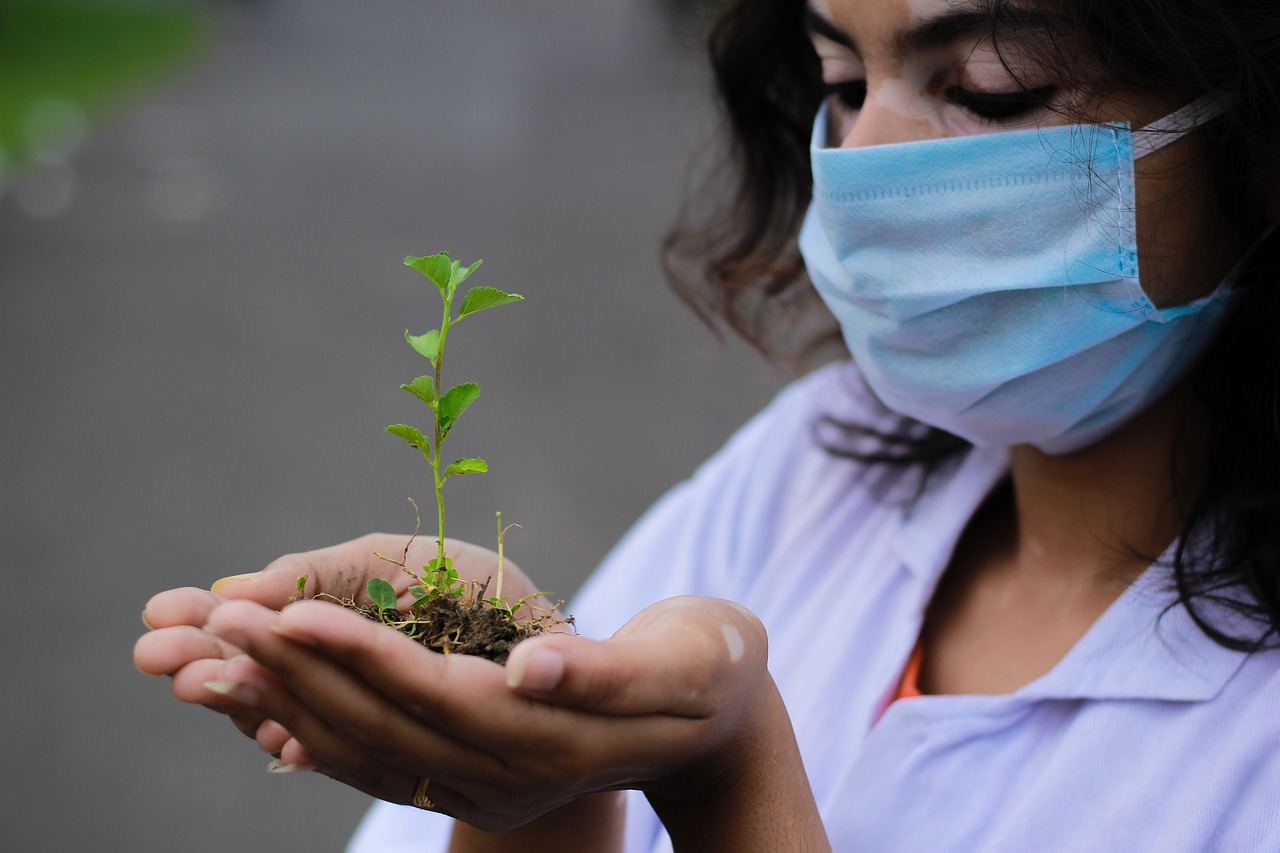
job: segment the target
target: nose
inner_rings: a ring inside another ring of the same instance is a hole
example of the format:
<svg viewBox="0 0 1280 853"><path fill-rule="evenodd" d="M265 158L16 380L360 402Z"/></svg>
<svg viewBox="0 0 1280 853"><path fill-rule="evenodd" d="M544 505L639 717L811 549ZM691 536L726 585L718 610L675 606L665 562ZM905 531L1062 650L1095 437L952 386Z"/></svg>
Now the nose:
<svg viewBox="0 0 1280 853"><path fill-rule="evenodd" d="M911 98L896 97L891 84L885 84L869 91L860 110L853 116L840 124L833 135L839 138L838 148L854 148L939 138L947 135L944 129L937 127L927 114L917 112L911 109Z"/></svg>

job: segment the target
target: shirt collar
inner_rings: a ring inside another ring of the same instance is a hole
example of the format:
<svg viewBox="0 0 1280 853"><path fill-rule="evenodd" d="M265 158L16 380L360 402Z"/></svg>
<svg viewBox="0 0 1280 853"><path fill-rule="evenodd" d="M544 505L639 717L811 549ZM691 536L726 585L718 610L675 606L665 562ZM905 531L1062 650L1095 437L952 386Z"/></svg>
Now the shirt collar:
<svg viewBox="0 0 1280 853"><path fill-rule="evenodd" d="M956 470L948 474L936 473L930 489L914 500L904 495L900 530L893 547L896 554L911 573L928 587L929 593L947 566L965 528L979 506L991 492L1008 475L1009 453L1004 448L972 448L958 461Z"/></svg>
<svg viewBox="0 0 1280 853"><path fill-rule="evenodd" d="M1052 671L1016 692L1028 698L1148 699L1187 702L1206 701L1215 697L1241 666L1248 654L1223 647L1207 636L1177 601L1170 582L1172 574L1169 560L1163 558L1148 568L1102 615ZM1231 615L1223 608L1204 605L1205 615L1214 623L1230 629Z"/></svg>

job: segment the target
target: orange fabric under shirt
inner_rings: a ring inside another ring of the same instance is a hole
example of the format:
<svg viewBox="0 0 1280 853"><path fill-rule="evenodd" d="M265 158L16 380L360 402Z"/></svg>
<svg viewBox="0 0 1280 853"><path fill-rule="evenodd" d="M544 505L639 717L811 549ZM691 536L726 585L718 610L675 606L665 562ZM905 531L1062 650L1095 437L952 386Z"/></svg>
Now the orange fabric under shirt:
<svg viewBox="0 0 1280 853"><path fill-rule="evenodd" d="M918 641L913 650L904 670L898 690L893 701L918 697L922 695L918 683L923 653L923 643Z"/></svg>

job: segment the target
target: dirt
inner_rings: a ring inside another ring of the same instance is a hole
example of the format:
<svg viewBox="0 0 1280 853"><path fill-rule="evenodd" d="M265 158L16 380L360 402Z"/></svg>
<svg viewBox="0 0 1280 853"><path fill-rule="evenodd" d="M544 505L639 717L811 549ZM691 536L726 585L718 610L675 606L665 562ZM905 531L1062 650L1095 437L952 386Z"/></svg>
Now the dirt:
<svg viewBox="0 0 1280 853"><path fill-rule="evenodd" d="M350 600L341 602L343 606L401 632L433 651L445 654L463 654L485 658L503 665L513 647L525 639L545 632L554 626L571 623L572 619L563 619L549 613L515 616L506 610L494 607L483 601L469 601L456 597L439 597L413 607L411 611L391 609L380 612L373 604L357 604Z"/></svg>

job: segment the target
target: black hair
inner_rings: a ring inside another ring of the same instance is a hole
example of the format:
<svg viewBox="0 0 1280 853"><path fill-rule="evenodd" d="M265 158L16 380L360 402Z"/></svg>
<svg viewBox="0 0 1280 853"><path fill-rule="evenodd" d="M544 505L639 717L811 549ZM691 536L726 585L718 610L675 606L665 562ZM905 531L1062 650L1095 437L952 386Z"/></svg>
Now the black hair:
<svg viewBox="0 0 1280 853"><path fill-rule="evenodd" d="M825 93L820 70L804 26L804 0L728 0L709 31L709 51L728 144L722 164L685 209L663 245L664 266L678 293L714 328L729 328L765 353L794 362L824 352L838 334L806 279L795 239L812 191L807 151L812 119ZM1255 251L1239 279L1243 303L1196 373L1196 389L1211 419L1206 479L1185 520L1171 568L1176 600L1216 643L1245 651L1280 637L1280 245L1272 239ZM1202 131L1212 167L1220 215L1240 224L1260 220L1262 204L1280 192L1280 7L1274 0L1036 0L1038 9L1059 13L1071 31L1046 32L1046 45L1071 46L1061 55L1083 54L1117 83L1166 93L1187 101L1204 94L1227 93L1227 111ZM909 425L898 435L878 435L856 424L846 424L848 436L881 439L880 450L847 453L870 463L930 467L968 445L941 431ZM999 52L995 20L1018 12L1015 0L987 0L995 49ZM1217 618L1220 607L1245 617L1247 624Z"/></svg>

